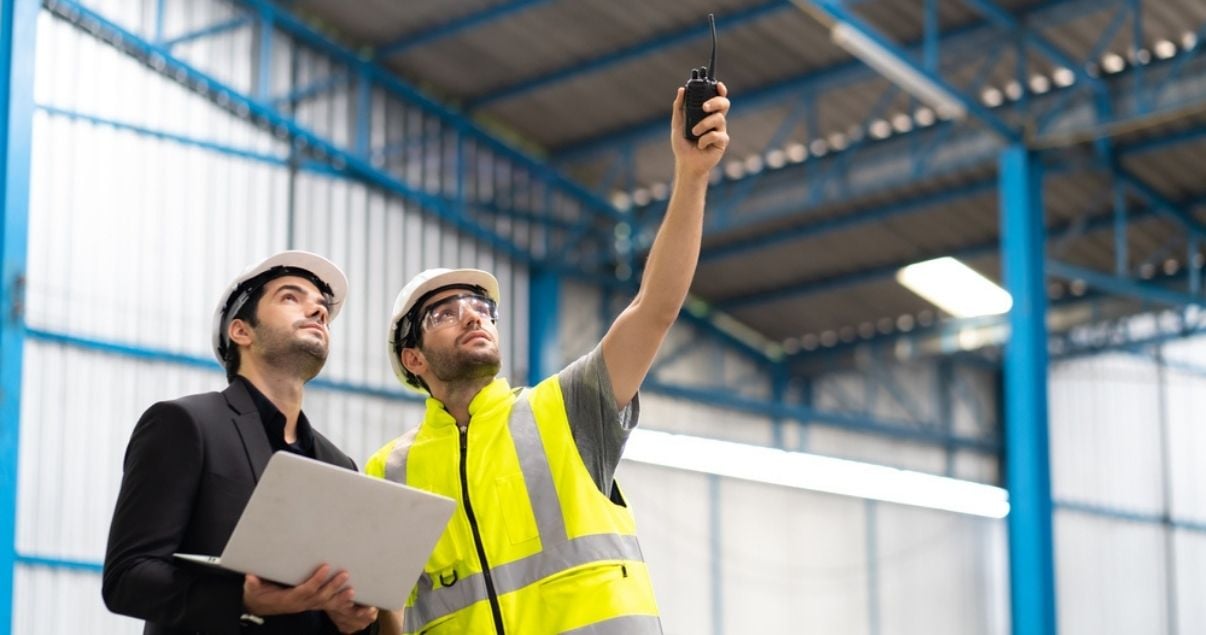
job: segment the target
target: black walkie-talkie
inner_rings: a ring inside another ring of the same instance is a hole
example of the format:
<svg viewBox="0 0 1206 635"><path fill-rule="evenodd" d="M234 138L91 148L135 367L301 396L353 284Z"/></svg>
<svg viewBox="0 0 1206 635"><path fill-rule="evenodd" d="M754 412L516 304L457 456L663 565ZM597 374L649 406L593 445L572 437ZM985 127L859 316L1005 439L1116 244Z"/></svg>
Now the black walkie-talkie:
<svg viewBox="0 0 1206 635"><path fill-rule="evenodd" d="M685 123L684 135L687 140L697 141L699 137L692 132L693 127L708 115L703 109L703 103L718 95L717 82L715 75L716 43L717 39L714 15L709 13L708 17L712 35L712 52L709 66L692 69L690 78L685 85L684 105Z"/></svg>

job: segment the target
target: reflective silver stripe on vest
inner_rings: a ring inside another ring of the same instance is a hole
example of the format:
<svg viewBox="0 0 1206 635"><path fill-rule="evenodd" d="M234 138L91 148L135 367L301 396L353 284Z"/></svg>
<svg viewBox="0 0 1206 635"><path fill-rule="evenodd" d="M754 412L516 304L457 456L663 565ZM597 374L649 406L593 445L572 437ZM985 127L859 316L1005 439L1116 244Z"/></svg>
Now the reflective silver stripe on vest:
<svg viewBox="0 0 1206 635"><path fill-rule="evenodd" d="M612 534L597 534L582 537L554 545L528 557L493 568L491 572L496 591L500 596L518 590L562 571L593 562L613 560L641 561L641 556L636 537ZM419 601L406 611L406 631L416 631L430 621L488 599L483 576L480 572L461 579L451 586L432 589L431 581L426 573L420 578Z"/></svg>
<svg viewBox="0 0 1206 635"><path fill-rule="evenodd" d="M562 633L562 635L661 635L662 630L659 618L654 616L621 616Z"/></svg>
<svg viewBox="0 0 1206 635"><path fill-rule="evenodd" d="M406 485L407 469L407 463L409 450L418 433L418 426L401 435L394 443L393 447L386 458L385 467L385 478L390 481Z"/></svg>
<svg viewBox="0 0 1206 635"><path fill-rule="evenodd" d="M488 595L483 576L479 573L459 580L450 586L433 589L430 576L425 572L419 579L419 599L414 606L406 608L404 616L404 632L416 632L433 620L463 609L476 602L488 600Z"/></svg>
<svg viewBox="0 0 1206 635"><path fill-rule="evenodd" d="M528 495L535 518L542 546L546 549L551 545L561 543L568 539L563 515L543 443L542 443L530 400L531 390L525 390L518 395L510 413L508 425L515 446Z"/></svg>

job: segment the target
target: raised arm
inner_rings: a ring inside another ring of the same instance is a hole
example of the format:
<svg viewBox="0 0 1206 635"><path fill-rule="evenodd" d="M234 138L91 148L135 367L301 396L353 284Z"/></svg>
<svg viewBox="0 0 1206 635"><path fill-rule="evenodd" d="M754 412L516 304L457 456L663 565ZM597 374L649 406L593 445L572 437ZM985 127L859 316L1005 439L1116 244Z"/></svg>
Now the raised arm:
<svg viewBox="0 0 1206 635"><path fill-rule="evenodd" d="M704 109L710 114L695 127L696 133L711 129L694 143L684 138L683 89L679 89L673 106L670 135L675 161L674 185L665 216L652 245L637 295L610 327L602 342L602 351L617 404L622 409L632 400L644 379L664 338L675 321L684 302L696 269L701 243L704 211L709 174L719 161L728 145L726 118L729 107L726 87L721 82L717 96L705 103Z"/></svg>

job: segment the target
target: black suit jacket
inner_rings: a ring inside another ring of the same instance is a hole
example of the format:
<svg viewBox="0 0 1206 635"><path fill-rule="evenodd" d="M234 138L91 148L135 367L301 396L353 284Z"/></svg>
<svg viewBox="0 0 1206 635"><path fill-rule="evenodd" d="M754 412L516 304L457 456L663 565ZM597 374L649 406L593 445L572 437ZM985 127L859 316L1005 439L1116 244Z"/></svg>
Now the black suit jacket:
<svg viewBox="0 0 1206 635"><path fill-rule="evenodd" d="M273 451L258 412L247 389L237 380L222 392L205 393L154 404L143 414L132 434L124 459L124 474L111 526L104 566L102 592L107 607L114 612L146 620L146 635L173 635L198 632L219 635L241 633L242 576L217 572L172 558L175 552L220 555ZM316 459L353 470L356 464L325 438L314 431Z"/></svg>

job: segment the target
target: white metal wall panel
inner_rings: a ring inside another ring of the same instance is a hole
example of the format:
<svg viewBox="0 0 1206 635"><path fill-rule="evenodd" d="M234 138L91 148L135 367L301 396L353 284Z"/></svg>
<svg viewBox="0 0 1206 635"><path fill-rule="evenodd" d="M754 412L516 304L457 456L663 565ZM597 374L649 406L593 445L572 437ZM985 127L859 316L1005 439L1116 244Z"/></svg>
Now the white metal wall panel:
<svg viewBox="0 0 1206 635"><path fill-rule="evenodd" d="M869 435L825 426L812 426L808 432L807 451L825 455L845 458L936 474L944 474L946 470L946 455L944 450L930 445Z"/></svg>
<svg viewBox="0 0 1206 635"><path fill-rule="evenodd" d="M1174 533L1176 595L1172 597L1177 617L1175 633L1206 633L1206 604L1200 600L1206 587L1206 532L1181 530Z"/></svg>
<svg viewBox="0 0 1206 635"><path fill-rule="evenodd" d="M905 635L1007 635L1008 630L1006 546L1004 522L891 504L875 504L875 525L878 616L882 633Z"/></svg>
<svg viewBox="0 0 1206 635"><path fill-rule="evenodd" d="M1050 373L1050 447L1053 494L1055 498L1141 513L1158 514L1163 511L1163 485L1159 411L1159 390L1155 365L1151 361L1122 354L1111 354L1053 364Z"/></svg>
<svg viewBox="0 0 1206 635"><path fill-rule="evenodd" d="M706 633L715 632L712 616L712 553L711 546L709 477L701 474L622 461L616 477L635 517L644 557L648 563L656 597L667 635ZM727 610L740 611L735 605Z"/></svg>
<svg viewBox="0 0 1206 635"><path fill-rule="evenodd" d="M142 633L142 622L108 612L100 600L100 576L91 572L22 565L17 568L15 577L13 634L26 635L55 635L86 632L90 635L136 635Z"/></svg>
<svg viewBox="0 0 1206 635"><path fill-rule="evenodd" d="M711 407L683 399L672 398L654 393L641 394L641 425L651 429L767 446L773 443L773 428L769 419L742 412Z"/></svg>
<svg viewBox="0 0 1206 635"><path fill-rule="evenodd" d="M732 480L722 481L721 490L723 551L722 556L723 596L725 600L724 633L837 633L856 635L868 634L868 590L864 501Z"/></svg>
<svg viewBox="0 0 1206 635"><path fill-rule="evenodd" d="M1206 376L1178 369L1176 364L1182 362L1206 366L1206 337L1165 346L1165 352L1173 367L1166 371L1165 395L1167 400L1169 461L1166 468L1170 476L1169 487L1171 514L1174 518L1206 526L1206 463L1202 457L1206 456L1206 433L1202 421L1202 413L1206 411ZM1198 585L1198 589L1206 588L1206 585Z"/></svg>
<svg viewBox="0 0 1206 635"><path fill-rule="evenodd" d="M109 522L120 482L126 442L140 414L156 401L225 387L225 378L218 372L190 368L171 363L153 363L61 345L31 341L26 344L23 394L20 468L17 545L21 553L99 563L103 555Z"/></svg>
<svg viewBox="0 0 1206 635"><path fill-rule="evenodd" d="M1157 525L1090 516L1068 511L1057 511L1054 524L1059 632L1063 635L1086 635L1150 633L1167 633L1168 585L1165 568L1165 530Z"/></svg>

